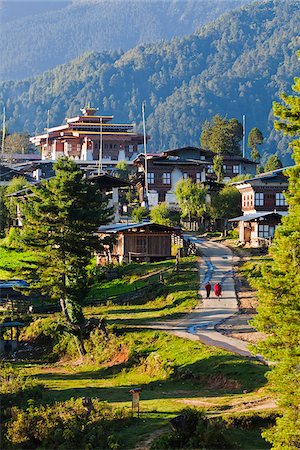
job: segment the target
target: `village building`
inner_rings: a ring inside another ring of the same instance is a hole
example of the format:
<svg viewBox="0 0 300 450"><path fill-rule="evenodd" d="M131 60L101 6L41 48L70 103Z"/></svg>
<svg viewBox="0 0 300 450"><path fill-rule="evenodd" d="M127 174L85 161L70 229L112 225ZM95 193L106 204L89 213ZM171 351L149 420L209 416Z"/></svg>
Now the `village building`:
<svg viewBox="0 0 300 450"><path fill-rule="evenodd" d="M103 195L107 196L109 198L108 207L112 209L111 223L119 222L120 218L120 208L119 189L125 187L130 186L130 182L121 179L107 174L103 174L99 175L93 175L88 177L91 183L97 184ZM23 219L22 206L21 201L16 207L16 214L15 218L12 223L12 226L17 227L22 227L23 223ZM26 188L8 195L8 197L16 197L25 202L28 196L32 195L32 191L30 187ZM39 185L39 182L36 182L35 185Z"/></svg>
<svg viewBox="0 0 300 450"><path fill-rule="evenodd" d="M235 183L233 183L241 193L241 201L243 216L236 217L229 220L229 222L238 223L239 231L239 241L252 247L258 247L269 244L274 236L276 226L280 223L282 216L287 215L288 209L284 194L288 187L288 181L286 175L283 173L286 168L282 168L276 170L258 175L252 178Z"/></svg>
<svg viewBox="0 0 300 450"><path fill-rule="evenodd" d="M159 154L147 154L147 176L148 202L150 208L162 202L167 202L168 206L175 209L178 207L174 192L176 183L181 179L191 178L196 183L201 183L209 187L209 193L216 189L216 176L213 170L213 160L214 154L210 151L201 148L193 147L185 147L166 151ZM238 175L243 174L255 175L256 171L256 163L240 156L224 155L223 159L224 181L229 180ZM145 154L140 154L134 159L134 164L137 168L138 172L143 174L145 170ZM139 186L143 194L144 181L142 176L139 180Z"/></svg>
<svg viewBox="0 0 300 450"><path fill-rule="evenodd" d="M144 140L143 134L135 133L135 124L117 124L111 123L113 116L96 115L97 109L89 106L81 109L82 114L71 118L66 118L66 124L48 128L46 133L29 138L31 142L40 149L43 160L56 160L63 155L75 160L90 161L97 161L100 159L103 166L116 164L119 161L124 160L129 161L137 157L139 145L143 144Z"/></svg>
<svg viewBox="0 0 300 450"><path fill-rule="evenodd" d="M171 238L175 231L174 228L149 222L142 222L140 223L130 223L126 224L122 223L104 226L99 227L99 234L101 238L108 237L113 237L115 242L110 246L106 246L105 252L97 257L97 264L106 264L109 262L119 263L136 261L141 262L150 262L168 259L172 257L171 246Z"/></svg>

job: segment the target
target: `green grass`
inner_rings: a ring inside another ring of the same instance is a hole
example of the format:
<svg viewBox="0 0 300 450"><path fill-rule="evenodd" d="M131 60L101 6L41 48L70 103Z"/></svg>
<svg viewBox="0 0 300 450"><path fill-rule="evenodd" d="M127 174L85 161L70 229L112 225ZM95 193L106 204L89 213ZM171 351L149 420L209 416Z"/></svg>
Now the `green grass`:
<svg viewBox="0 0 300 450"><path fill-rule="evenodd" d="M198 291L199 284L198 277L198 271L195 257L189 257L182 260L179 272L169 272L164 274L164 284L159 284L158 275L156 285L152 285L148 293L143 293L141 297L131 301L130 297L126 305L104 305L85 307L83 312L87 316L104 316L109 324L117 324L123 327L128 326L144 325L159 320L174 319L179 317L189 311L196 306L199 300ZM126 288L126 276L120 280L113 280L118 282L115 286L113 282L110 282L110 294L117 285L119 289Z"/></svg>
<svg viewBox="0 0 300 450"><path fill-rule="evenodd" d="M34 253L29 251L21 251L14 249L4 247L0 245L0 279L5 279L5 280L19 277L16 274L20 269L29 263L33 263L37 261Z"/></svg>
<svg viewBox="0 0 300 450"><path fill-rule="evenodd" d="M158 274L155 278L154 274L174 267L174 260L169 260L153 263L134 263L122 266L122 270L123 274L122 278L116 279L111 281L96 283L91 287L87 297L87 301L95 299L99 301L122 294L125 294L147 286L147 284L152 283L158 280ZM148 277L146 278L140 278L142 277Z"/></svg>
<svg viewBox="0 0 300 450"><path fill-rule="evenodd" d="M86 397L97 398L119 406L131 408L130 388L138 386L142 388L141 401L141 418L120 429L119 435L122 448L132 448L142 439L158 429L167 425L170 418L179 413L182 408L194 405L206 408L211 415L227 411L234 401L260 399L265 381L266 367L255 360L235 355L219 348L206 346L197 341L188 341L166 333L141 329L151 323L177 318L191 310L198 302L199 278L195 256L182 259L179 272L166 273L164 283L149 293L149 298L136 300L132 303L124 305L103 305L84 308L84 315L89 316L105 316L109 326L115 334L110 334L110 341L105 344L100 336L94 342L94 346L84 364L78 365L66 362L52 363L13 363L25 373L32 375L46 387L43 396L43 402L63 401L71 398ZM137 269L141 275L174 265L173 261L156 264L145 264ZM127 277L135 277L132 266L126 266L124 279L105 284L107 288L112 290L126 285ZM261 438L256 448L267 448ZM252 435L248 431L250 443Z"/></svg>
<svg viewBox="0 0 300 450"><path fill-rule="evenodd" d="M132 448L143 437L166 425L169 419L180 412L183 407L190 406L190 402L201 407L206 404L211 415L226 410L226 405L241 399L252 399L262 395L259 390L264 386L266 367L259 362L235 355L218 348L205 346L199 342L188 341L165 333L152 331L137 331L124 333L117 337L116 354L126 348L129 356L113 366L89 364L79 366L55 365L21 364L23 371L32 375L45 386L44 401L67 400L73 397L91 397L130 409L131 401L130 389L137 386L142 388L141 399L141 419L119 431L125 448ZM248 394L242 394L246 388Z"/></svg>

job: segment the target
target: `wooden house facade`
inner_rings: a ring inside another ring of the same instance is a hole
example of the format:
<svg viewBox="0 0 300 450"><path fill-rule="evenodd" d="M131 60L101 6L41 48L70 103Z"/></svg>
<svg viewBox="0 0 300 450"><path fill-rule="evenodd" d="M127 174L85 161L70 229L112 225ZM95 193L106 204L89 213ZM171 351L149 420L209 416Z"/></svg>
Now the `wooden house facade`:
<svg viewBox="0 0 300 450"><path fill-rule="evenodd" d="M136 261L141 262L150 262L168 259L172 257L171 246L171 239L174 229L170 227L149 222L125 224L122 223L99 227L99 234L100 238L109 237L113 238L114 242L111 246L107 246L103 254L97 256L97 264L106 264L109 262L119 263Z"/></svg>
<svg viewBox="0 0 300 450"><path fill-rule="evenodd" d="M243 216L236 217L229 220L228 222L237 223L239 228L239 241L252 247L258 247L269 244L274 236L276 226L280 223L282 216L287 215L288 211L288 206L285 200L284 193L288 187L288 181L286 175L283 173L286 168L282 168L266 173L260 174L253 178L241 181L237 183L233 183L241 193L241 203Z"/></svg>

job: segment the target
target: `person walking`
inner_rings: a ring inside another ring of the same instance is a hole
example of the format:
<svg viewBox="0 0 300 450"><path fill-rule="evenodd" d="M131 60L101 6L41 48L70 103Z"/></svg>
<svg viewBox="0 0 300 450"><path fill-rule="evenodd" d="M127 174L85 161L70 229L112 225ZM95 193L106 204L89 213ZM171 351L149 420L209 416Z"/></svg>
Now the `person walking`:
<svg viewBox="0 0 300 450"><path fill-rule="evenodd" d="M208 281L205 286L206 294L206 298L210 298L210 295L212 287L211 283Z"/></svg>
<svg viewBox="0 0 300 450"><path fill-rule="evenodd" d="M222 287L220 283L219 282L215 284L214 288L214 292L216 296L216 297L220 299L220 298L222 295Z"/></svg>

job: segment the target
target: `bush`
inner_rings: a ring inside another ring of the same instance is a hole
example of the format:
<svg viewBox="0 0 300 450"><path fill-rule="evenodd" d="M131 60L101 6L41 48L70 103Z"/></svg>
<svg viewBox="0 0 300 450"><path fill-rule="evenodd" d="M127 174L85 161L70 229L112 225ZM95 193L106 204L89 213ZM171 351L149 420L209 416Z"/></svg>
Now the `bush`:
<svg viewBox="0 0 300 450"><path fill-rule="evenodd" d="M119 429L121 423L130 422L129 413L122 409L113 408L106 403L96 400L79 398L63 402L57 402L52 405L41 405L35 406L33 402L25 411L15 408L14 411L14 418L8 423L7 428L6 438L9 445L20 445L24 448L34 449L39 447L55 449L59 448L114 449L121 447L113 433Z"/></svg>
<svg viewBox="0 0 300 450"><path fill-rule="evenodd" d="M193 408L187 408L182 411L181 415L172 420L173 431L162 435L154 441L150 449L152 450L196 448L207 449L228 449L235 448L231 442L224 436L225 426L221 420L215 419L210 419L206 417L204 411Z"/></svg>
<svg viewBox="0 0 300 450"><path fill-rule="evenodd" d="M1 397L0 406L1 418L4 419L10 416L11 412L10 408L17 405L22 406L26 405L28 399L41 399L43 394L43 385L37 380L28 376L19 370L15 369L9 364L0 364L0 393Z"/></svg>
<svg viewBox="0 0 300 450"><path fill-rule="evenodd" d="M239 239L239 231L235 229L232 229L228 231L227 236L230 239Z"/></svg>
<svg viewBox="0 0 300 450"><path fill-rule="evenodd" d="M267 427L275 424L278 413L262 412L258 412L254 411L256 412L240 413L233 414L229 416L227 415L222 418L226 425L232 428L250 429L254 428Z"/></svg>

